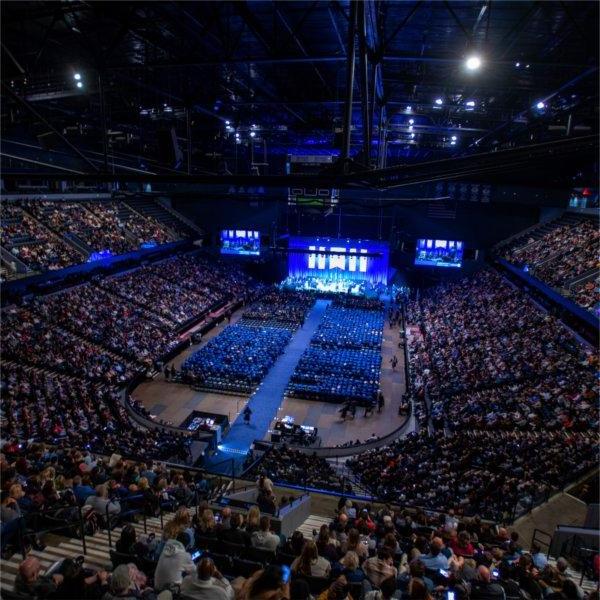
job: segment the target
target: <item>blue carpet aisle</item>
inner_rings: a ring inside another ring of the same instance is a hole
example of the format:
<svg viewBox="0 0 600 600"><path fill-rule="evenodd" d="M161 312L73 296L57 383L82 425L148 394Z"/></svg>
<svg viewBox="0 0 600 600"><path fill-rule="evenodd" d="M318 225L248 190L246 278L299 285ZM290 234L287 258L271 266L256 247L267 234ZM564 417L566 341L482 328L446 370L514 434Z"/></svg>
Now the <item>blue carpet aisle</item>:
<svg viewBox="0 0 600 600"><path fill-rule="evenodd" d="M231 473L231 463L217 464L223 461L234 459L237 473L242 465L247 451L255 439L262 439L265 435L282 402L283 396L289 380L302 354L307 347L322 318L326 308L330 304L330 300L318 299L307 316L304 326L296 331L284 352L271 369L256 392L249 400L248 404L252 411L251 424L245 426L241 412L235 421L221 443L221 449L207 461L209 467L215 465L215 470L225 473Z"/></svg>

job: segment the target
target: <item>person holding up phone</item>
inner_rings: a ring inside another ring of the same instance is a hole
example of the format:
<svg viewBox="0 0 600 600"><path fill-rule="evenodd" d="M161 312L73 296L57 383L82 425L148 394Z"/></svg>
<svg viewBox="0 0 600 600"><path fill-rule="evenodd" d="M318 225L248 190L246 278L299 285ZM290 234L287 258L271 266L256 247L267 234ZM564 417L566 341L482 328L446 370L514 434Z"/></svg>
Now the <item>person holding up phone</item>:
<svg viewBox="0 0 600 600"><path fill-rule="evenodd" d="M268 565L267 567L256 572L250 577L237 583L233 582L234 586L239 586L239 590L236 596L236 600L255 600L259 598L268 598L271 600L288 600L290 597L290 582L291 574L290 570L287 566L275 565Z"/></svg>
<svg viewBox="0 0 600 600"><path fill-rule="evenodd" d="M212 559L203 556L198 563L196 572L185 577L181 585L181 593L184 597L196 600L234 600L234 591L229 582L217 569Z"/></svg>

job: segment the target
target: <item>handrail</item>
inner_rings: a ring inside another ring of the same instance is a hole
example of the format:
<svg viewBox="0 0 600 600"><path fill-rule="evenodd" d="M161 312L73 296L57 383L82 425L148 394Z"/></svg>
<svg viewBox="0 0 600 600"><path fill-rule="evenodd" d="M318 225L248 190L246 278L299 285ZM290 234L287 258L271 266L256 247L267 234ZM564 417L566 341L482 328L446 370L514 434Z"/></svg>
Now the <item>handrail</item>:
<svg viewBox="0 0 600 600"><path fill-rule="evenodd" d="M22 515L10 523L18 523L16 531L19 548L23 557L25 558L25 543L24 536L29 535L27 532L27 524L28 520L44 517L56 518L55 513L63 508L67 509L72 508L77 510L78 516L77 520L81 537L83 554L87 555L87 547L85 527L82 508L79 504L73 506L66 504L54 506L50 508L36 510L21 514ZM34 528L33 533L37 536L42 536L45 534L66 529L74 526L74 522L61 518L64 523L54 526L40 529Z"/></svg>
<svg viewBox="0 0 600 600"><path fill-rule="evenodd" d="M144 533L147 533L146 505L143 493L126 497L118 501L121 509L117 515L114 515L120 519L121 519L123 515L128 516L133 516L142 513L143 519ZM108 538L109 548L112 548L112 527L111 518L109 510L110 505L115 501L109 500L105 509L105 519ZM141 508L124 510L123 506L136 500L140 500L144 501Z"/></svg>
<svg viewBox="0 0 600 600"><path fill-rule="evenodd" d="M536 528L535 527L532 537L530 545L530 550L534 544L538 543L547 546L547 552L546 554L549 558L550 547L552 542L553 536L550 534L540 529ZM539 538L538 535L546 536L550 541L545 541Z"/></svg>
<svg viewBox="0 0 600 600"><path fill-rule="evenodd" d="M204 470L209 473L218 475L231 477L232 481L233 486L232 491L235 491L236 480L235 471L235 458L225 459L206 468ZM221 473L217 471L210 470L227 463L230 463L231 467L231 476L226 473Z"/></svg>

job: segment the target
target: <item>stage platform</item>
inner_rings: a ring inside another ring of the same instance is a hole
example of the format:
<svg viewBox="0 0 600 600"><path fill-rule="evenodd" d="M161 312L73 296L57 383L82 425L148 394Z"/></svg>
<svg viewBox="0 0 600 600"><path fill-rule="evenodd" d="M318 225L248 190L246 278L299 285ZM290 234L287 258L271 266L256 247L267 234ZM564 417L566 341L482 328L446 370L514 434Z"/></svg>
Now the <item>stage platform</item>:
<svg viewBox="0 0 600 600"><path fill-rule="evenodd" d="M344 278L304 277L288 277L279 285L282 289L313 292L318 295L329 296L333 296L339 294L345 294L370 298L374 298L389 297L389 288L382 284L373 284L367 281Z"/></svg>

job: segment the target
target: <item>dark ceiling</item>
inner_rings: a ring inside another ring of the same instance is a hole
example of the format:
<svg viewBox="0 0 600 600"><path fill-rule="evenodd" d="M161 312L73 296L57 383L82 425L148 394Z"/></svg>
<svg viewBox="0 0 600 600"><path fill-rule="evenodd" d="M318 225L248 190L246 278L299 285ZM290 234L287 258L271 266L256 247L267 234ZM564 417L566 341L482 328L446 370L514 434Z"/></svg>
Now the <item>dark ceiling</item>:
<svg viewBox="0 0 600 600"><path fill-rule="evenodd" d="M2 2L3 168L31 168L36 162L62 164L78 150L100 168L105 143L110 162L143 170L188 169L188 142L191 138L189 172L250 172L254 164L259 173L283 174L286 154L337 154L341 148L347 85L350 1L279 2L68 2ZM351 154L359 163L383 166L424 161L596 133L598 125L598 1L412 1L399 2L369 1L357 5L359 29L364 26L364 36L357 36L351 143ZM159 150L160 130L175 128L184 160L172 160ZM478 55L482 66L472 73L465 68L465 59ZM371 139L369 161L364 158L365 115ZM365 87L369 101L361 112ZM79 89L73 75L81 74Z"/></svg>

